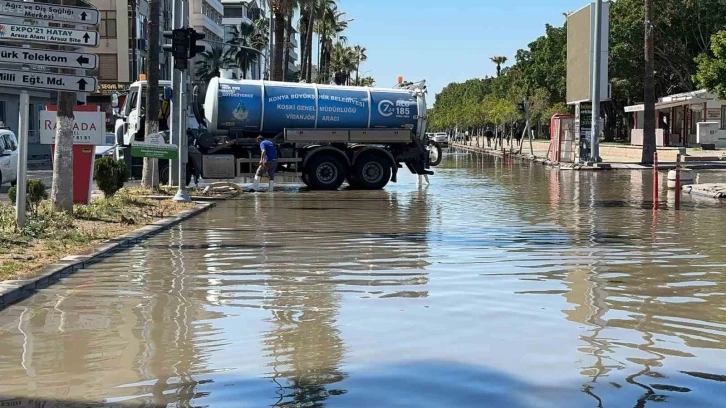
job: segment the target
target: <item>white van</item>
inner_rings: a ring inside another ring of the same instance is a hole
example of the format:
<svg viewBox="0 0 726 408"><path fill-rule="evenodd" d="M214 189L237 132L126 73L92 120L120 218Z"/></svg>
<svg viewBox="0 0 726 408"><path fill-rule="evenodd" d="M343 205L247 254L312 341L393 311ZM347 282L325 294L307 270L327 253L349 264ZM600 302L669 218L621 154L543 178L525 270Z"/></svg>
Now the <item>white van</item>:
<svg viewBox="0 0 726 408"><path fill-rule="evenodd" d="M18 142L16 136L12 131L5 129L0 129L0 184L9 183L15 185L17 178L18 152Z"/></svg>

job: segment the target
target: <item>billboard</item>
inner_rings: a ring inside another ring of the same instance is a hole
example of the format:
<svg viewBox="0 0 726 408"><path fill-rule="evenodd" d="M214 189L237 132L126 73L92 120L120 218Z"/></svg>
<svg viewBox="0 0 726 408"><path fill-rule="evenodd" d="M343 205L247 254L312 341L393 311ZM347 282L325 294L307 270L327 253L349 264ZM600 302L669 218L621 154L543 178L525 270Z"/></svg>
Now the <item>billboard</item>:
<svg viewBox="0 0 726 408"><path fill-rule="evenodd" d="M592 28L595 24L595 3L591 3L583 8L567 16L567 43L566 102L570 104L591 100L591 79L593 64L593 42ZM609 87L608 63L609 57L609 24L610 2L602 2L602 8L600 76L601 101L610 100Z"/></svg>
<svg viewBox="0 0 726 408"><path fill-rule="evenodd" d="M74 111L73 136L73 144L82 144L99 145L101 146L105 144L105 112L81 111ZM42 110L40 113L40 144L54 144L56 135L57 117L56 111L52 110Z"/></svg>

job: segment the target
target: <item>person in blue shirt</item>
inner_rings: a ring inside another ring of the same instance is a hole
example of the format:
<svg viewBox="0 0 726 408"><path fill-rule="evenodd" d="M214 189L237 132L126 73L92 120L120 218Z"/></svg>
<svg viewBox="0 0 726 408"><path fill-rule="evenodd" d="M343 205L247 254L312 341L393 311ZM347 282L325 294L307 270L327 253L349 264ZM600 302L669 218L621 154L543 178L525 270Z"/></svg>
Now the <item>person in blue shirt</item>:
<svg viewBox="0 0 726 408"><path fill-rule="evenodd" d="M271 140L267 140L262 136L257 136L257 142L261 149L261 155L258 169L257 170L252 188L255 191L258 187L261 178L266 172L269 180L269 186L268 191L272 192L274 188L274 175L277 168L278 158L274 144Z"/></svg>

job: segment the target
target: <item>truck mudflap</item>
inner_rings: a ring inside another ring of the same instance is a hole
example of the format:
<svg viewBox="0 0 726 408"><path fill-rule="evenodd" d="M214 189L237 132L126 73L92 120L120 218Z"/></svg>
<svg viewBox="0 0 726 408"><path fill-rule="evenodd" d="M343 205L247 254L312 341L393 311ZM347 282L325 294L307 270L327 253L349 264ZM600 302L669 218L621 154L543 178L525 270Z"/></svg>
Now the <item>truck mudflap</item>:
<svg viewBox="0 0 726 408"><path fill-rule="evenodd" d="M415 137L411 146L402 154L398 156L399 161L404 162L411 173L418 175L434 175L433 171L427 169L431 167L429 161L430 159L429 152L420 140Z"/></svg>
<svg viewBox="0 0 726 408"><path fill-rule="evenodd" d="M434 175L434 172L430 170L426 170L423 166L419 166L418 163L406 161L405 163L407 167L412 174L421 175Z"/></svg>
<svg viewBox="0 0 726 408"><path fill-rule="evenodd" d="M199 179L201 177L202 165L202 155L200 151L196 147L192 145L188 145L187 148L188 158L188 162L193 165L194 170L194 174L195 180Z"/></svg>

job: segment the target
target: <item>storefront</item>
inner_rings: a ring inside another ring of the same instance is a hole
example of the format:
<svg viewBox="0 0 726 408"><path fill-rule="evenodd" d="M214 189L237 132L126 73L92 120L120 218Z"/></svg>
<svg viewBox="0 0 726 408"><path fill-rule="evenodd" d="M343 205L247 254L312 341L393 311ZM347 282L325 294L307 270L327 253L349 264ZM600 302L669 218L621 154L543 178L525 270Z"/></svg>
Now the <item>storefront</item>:
<svg viewBox="0 0 726 408"><path fill-rule="evenodd" d="M111 99L111 95L115 92L119 92L119 103L123 104L124 98L128 91L130 83L128 82L100 82L96 92L89 94L87 101L88 104L92 104L100 106L101 110L106 112L106 129L109 133L114 131L114 118L112 114Z"/></svg>
<svg viewBox="0 0 726 408"><path fill-rule="evenodd" d="M698 123L707 122L716 122L720 123L719 141L715 147L720 148L726 148L726 101L718 99L715 95L705 90L701 90L692 92L668 96L659 99L656 104L656 146L690 147L697 145L697 135ZM642 145L643 139L644 105L640 104L626 107L625 112L634 114L635 124L631 132L631 145Z"/></svg>

